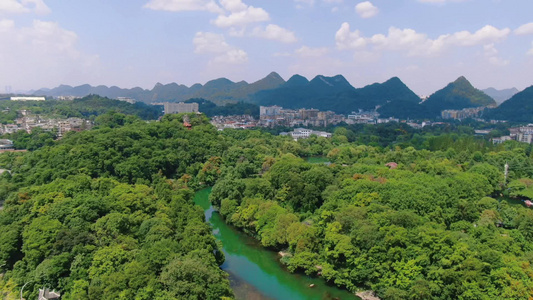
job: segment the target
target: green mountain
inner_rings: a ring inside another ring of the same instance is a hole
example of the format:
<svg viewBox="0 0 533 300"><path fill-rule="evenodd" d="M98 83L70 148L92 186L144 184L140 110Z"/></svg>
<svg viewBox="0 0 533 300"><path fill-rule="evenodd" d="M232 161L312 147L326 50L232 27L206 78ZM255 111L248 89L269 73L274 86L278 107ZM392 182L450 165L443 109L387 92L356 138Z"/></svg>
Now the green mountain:
<svg viewBox="0 0 533 300"><path fill-rule="evenodd" d="M434 117L439 116L442 110L450 109L454 109L458 110L473 107L496 105L496 102L492 98L481 91L473 87L469 81L465 77L461 76L455 81L449 84L444 88L431 95L427 100L421 104L426 107L428 113L428 117Z"/></svg>
<svg viewBox="0 0 533 300"><path fill-rule="evenodd" d="M522 122L533 123L533 86L530 86L521 92L517 93L510 99L504 102L498 107L494 109L488 111L485 115L485 119L507 120L513 122Z"/></svg>
<svg viewBox="0 0 533 300"><path fill-rule="evenodd" d="M297 109L300 108L314 108L322 110L330 110L344 114L348 114L359 109L367 110L373 109L377 106L384 105L389 102L401 102L417 104L420 100L399 78L395 77L383 83L377 83L356 89L341 75L330 77L320 75L309 81L305 78L299 75L295 75L282 86L276 89L259 92L252 98L254 102L260 105L278 105L287 108Z"/></svg>
<svg viewBox="0 0 533 300"><path fill-rule="evenodd" d="M304 86L308 84L309 84L309 80L306 78L300 75L296 74L297 75L293 75L284 85L284 87L297 86Z"/></svg>

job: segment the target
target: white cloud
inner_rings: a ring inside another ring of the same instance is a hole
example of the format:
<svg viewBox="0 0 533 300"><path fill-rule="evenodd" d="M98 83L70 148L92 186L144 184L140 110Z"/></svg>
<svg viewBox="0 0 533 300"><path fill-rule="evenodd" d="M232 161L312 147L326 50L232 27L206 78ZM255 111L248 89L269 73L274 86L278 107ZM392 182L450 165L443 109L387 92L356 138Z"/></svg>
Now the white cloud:
<svg viewBox="0 0 533 300"><path fill-rule="evenodd" d="M5 13L5 14L28 13L33 12L39 14L46 14L50 13L50 10L46 4L41 0L0 0L0 14Z"/></svg>
<svg viewBox="0 0 533 300"><path fill-rule="evenodd" d="M228 35L234 37L244 37L246 32L246 28L245 27L235 28L233 27L228 30Z"/></svg>
<svg viewBox="0 0 533 300"><path fill-rule="evenodd" d="M350 25L345 21L341 26L341 27L336 33L335 38L337 47L339 50L356 49L363 48L366 46L367 42L365 38L361 37L359 29L354 31L355 32L350 32Z"/></svg>
<svg viewBox="0 0 533 300"><path fill-rule="evenodd" d="M369 1L365 1L360 3L355 6L355 9L358 15L363 18L371 18L375 16L379 13L379 9L375 6Z"/></svg>
<svg viewBox="0 0 533 300"><path fill-rule="evenodd" d="M215 13L223 13L223 9L212 0L151 0L143 6L149 9L156 10L176 12L183 11L207 11Z"/></svg>
<svg viewBox="0 0 533 300"><path fill-rule="evenodd" d="M532 43L532 47L527 53L527 55L533 56L533 41Z"/></svg>
<svg viewBox="0 0 533 300"><path fill-rule="evenodd" d="M497 66L505 66L509 65L510 61L508 60L503 59L498 56L499 52L495 47L494 43L484 45L484 48L485 56L490 64Z"/></svg>
<svg viewBox="0 0 533 300"><path fill-rule="evenodd" d="M13 20L3 19L4 20L0 20L0 33L2 32L6 32L14 28L15 24Z"/></svg>
<svg viewBox="0 0 533 300"><path fill-rule="evenodd" d="M239 49L233 49L221 55L216 56L213 60L212 62L222 64L240 64L244 63L248 61L248 57L247 53L243 50Z"/></svg>
<svg viewBox="0 0 533 300"><path fill-rule="evenodd" d="M306 46L302 46L302 47L294 51L298 56L305 57L320 57L326 55L329 51L330 50L326 47L313 48Z"/></svg>
<svg viewBox="0 0 533 300"><path fill-rule="evenodd" d="M35 20L30 27L18 27L14 21L5 19L0 21L0 64L5 72L0 72L0 82L7 82L11 84L21 86L31 84L41 85L48 84L59 84L55 80L71 81L82 77L86 78L99 67L99 56L84 53L77 49L78 37L75 32L61 28L58 23ZM32 70L29 72L19 72L19 70Z"/></svg>
<svg viewBox="0 0 533 300"><path fill-rule="evenodd" d="M195 53L203 54L208 53L215 53L226 52L232 48L227 43L223 35L209 32L197 32L193 40L193 44L195 47Z"/></svg>
<svg viewBox="0 0 533 300"><path fill-rule="evenodd" d="M235 47L229 45L225 40L224 35L208 32L197 32L193 40L193 43L195 47L195 53L202 54L210 54L215 56L210 63L238 64L246 62L248 59L247 53L244 51Z"/></svg>
<svg viewBox="0 0 533 300"><path fill-rule="evenodd" d="M420 55L433 53L435 51L440 50L440 41L433 41L429 39L426 34L417 33L417 32L411 29L402 29L391 27L387 35L377 34L368 39L367 39L376 49L394 51L406 51L411 55Z"/></svg>
<svg viewBox="0 0 533 300"><path fill-rule="evenodd" d="M268 24L265 29L257 27L253 30L251 35L257 37L268 39L275 40L285 43L292 43L298 41L294 33L294 32L288 30L277 25L273 24Z"/></svg>
<svg viewBox="0 0 533 300"><path fill-rule="evenodd" d="M529 23L525 24L514 30L514 33L517 35L528 35L533 34L533 22L531 23Z"/></svg>
<svg viewBox="0 0 533 300"><path fill-rule="evenodd" d="M220 0L220 4L228 11L232 12L236 12L243 11L247 9L247 5L245 4L240 0Z"/></svg>
<svg viewBox="0 0 533 300"><path fill-rule="evenodd" d="M498 29L490 25L487 25L473 33L466 31L457 32L450 36L442 36L438 39L448 39L448 43L456 44L462 46L472 46L486 43L495 42L499 42L507 38L511 31L510 28Z"/></svg>
<svg viewBox="0 0 533 300"><path fill-rule="evenodd" d="M349 23L343 23L337 32L335 37L338 50L344 50L348 49L359 50L364 48L368 45L372 45L375 50L388 51L403 51L412 56L420 56L435 55L440 53L450 47L464 47L489 44L499 42L507 38L511 31L509 28L500 29L488 25L473 33L465 31L442 35L435 39L431 39L425 33L419 33L412 29L401 29L394 27L390 27L387 35L383 34L376 34L371 37L363 37L357 29L351 33Z"/></svg>
<svg viewBox="0 0 533 300"><path fill-rule="evenodd" d="M47 14L51 12L51 11L47 5L42 1L44 0L22 0L22 3L26 6L28 6L33 7L33 11L38 14Z"/></svg>
<svg viewBox="0 0 533 300"><path fill-rule="evenodd" d="M233 4L227 6L233 9L238 8L240 10L230 10L231 14L227 16L225 15L219 15L213 22L217 27L222 27L244 26L251 23L262 22L270 20L270 16L264 9L251 6L247 6L239 0L235 1L227 1ZM244 5L244 10L242 6L237 4L236 2L241 2L240 4Z"/></svg>

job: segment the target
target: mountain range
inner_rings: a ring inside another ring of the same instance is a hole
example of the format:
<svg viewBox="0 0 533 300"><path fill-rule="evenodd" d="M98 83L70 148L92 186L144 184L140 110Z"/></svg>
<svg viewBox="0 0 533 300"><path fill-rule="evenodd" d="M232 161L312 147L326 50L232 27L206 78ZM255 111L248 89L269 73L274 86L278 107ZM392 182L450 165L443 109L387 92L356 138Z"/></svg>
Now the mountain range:
<svg viewBox="0 0 533 300"><path fill-rule="evenodd" d="M455 81L450 83L442 89L435 92L424 101L420 103L396 102L390 102L378 111L385 117L410 118L435 118L440 116L442 110L450 109L459 110L466 108L484 106L496 106L495 100L481 91L472 86L470 82L465 77L461 76Z"/></svg>
<svg viewBox="0 0 533 300"><path fill-rule="evenodd" d="M66 85L62 85L52 89L41 89L34 92L33 95L38 95L55 97L60 96L71 96L82 97L91 94L97 94L101 96L112 98L123 97L129 97L145 103L184 101L193 98L203 98L211 101L219 105L227 103L243 101L248 102L249 96L259 91L269 89L275 88L285 83L279 74L273 72L264 78L253 83L249 84L245 81L235 82L225 78L221 78L209 81L205 85L195 84L189 87L175 83L165 84L158 83L150 90L144 89L137 87L130 89L124 89L114 86L109 87L101 85L94 87L87 84L74 87Z"/></svg>
<svg viewBox="0 0 533 300"><path fill-rule="evenodd" d="M74 87L65 85L52 89L43 89L36 91L33 95L56 96L84 96L90 94L96 94L110 98L123 97L130 97L146 103L185 101L192 99L206 99L218 105L242 102L265 106L274 105L295 109L302 108L314 108L322 110L331 110L338 113L347 114L360 109L365 110L377 109L383 117L392 117L417 119L438 117L441 111L447 109L459 109L482 106L494 106L498 103L487 94L477 89L463 76L431 95L427 100L423 101L396 76L382 83L376 83L360 88L354 88L341 74L331 77L319 75L310 80L300 75L295 75L286 81L277 73L273 72L264 78L252 83L248 83L244 81L236 82L223 78L212 80L203 85L195 84L189 87L175 83L165 84L158 83L151 90L139 88L124 89L114 86L110 87L83 85ZM488 93L498 92L502 95L508 95L517 89L502 91L487 89Z"/></svg>

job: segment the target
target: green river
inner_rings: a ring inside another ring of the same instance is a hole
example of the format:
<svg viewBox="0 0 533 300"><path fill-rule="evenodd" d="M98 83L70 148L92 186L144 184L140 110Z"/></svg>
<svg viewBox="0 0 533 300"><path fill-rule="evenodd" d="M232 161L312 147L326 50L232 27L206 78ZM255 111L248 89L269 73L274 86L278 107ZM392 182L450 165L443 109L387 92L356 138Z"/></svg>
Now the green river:
<svg viewBox="0 0 533 300"><path fill-rule="evenodd" d="M301 299L317 300L330 299L360 299L348 291L325 284L325 281L319 278L314 278L301 274L293 274L284 269L280 262L277 253L264 248L254 239L226 224L221 217L213 208L208 199L211 189L207 188L199 191L195 195L195 203L203 208L205 212L206 220L211 224L215 237L222 242L225 256L225 263L220 267L230 275L231 285L237 299L249 300L282 299L296 300ZM312 283L315 287L309 288Z"/></svg>

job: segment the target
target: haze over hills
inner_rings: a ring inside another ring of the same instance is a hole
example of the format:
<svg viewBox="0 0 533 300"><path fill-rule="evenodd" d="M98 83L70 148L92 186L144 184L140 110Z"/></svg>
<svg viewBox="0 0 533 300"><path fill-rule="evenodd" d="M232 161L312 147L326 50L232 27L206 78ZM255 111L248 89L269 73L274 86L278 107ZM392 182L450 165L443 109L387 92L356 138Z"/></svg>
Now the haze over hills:
<svg viewBox="0 0 533 300"><path fill-rule="evenodd" d="M130 97L142 102L149 103L171 101L185 101L192 98L200 98L208 100L218 105L240 102L250 102L260 105L278 105L288 108L316 108L322 110L332 110L338 113L347 113L360 109L373 109L377 106L396 101L411 103L416 103L420 101L419 97L413 92L396 76L383 83L377 83L361 88L355 88L341 75L330 77L319 75L310 81L301 75L294 75L287 82L278 74L274 72L262 79L250 84L244 81L234 82L225 78L221 78L210 81L204 85L196 84L189 87L175 83L165 84L157 83L151 91L139 88L123 89L114 86L110 87L102 86L93 87L88 84L74 87L63 85L53 89L39 89L33 95L56 96L76 96L80 97L90 94L96 94L110 98L123 97Z"/></svg>
<svg viewBox="0 0 533 300"><path fill-rule="evenodd" d="M519 92L496 108L487 112L484 116L488 119L507 120L513 122L527 122L529 123L533 122L533 86L531 86L520 92Z"/></svg>
<svg viewBox="0 0 533 300"><path fill-rule="evenodd" d="M225 103L243 101L248 101L249 96L261 90L263 90L275 88L285 83L279 74L273 72L264 78L253 83L249 84L245 81L235 82L225 78L221 78L209 81L205 85L195 84L189 87L175 83L165 84L158 83L150 90L144 89L137 87L130 89L124 89L114 86L110 87L104 86L100 86L94 87L87 84L74 87L68 85L64 85L51 89L41 89L33 93L34 95L53 96L51 97L64 96L73 96L82 97L91 94L96 94L110 98L125 97L129 97L147 103L173 101L184 101L193 98L203 98L211 101L219 105Z"/></svg>
<svg viewBox="0 0 533 300"><path fill-rule="evenodd" d="M186 101L190 99L203 99L208 100L218 105L241 102L252 103L258 105L277 105L287 108L315 108L321 110L331 110L337 113L348 114L359 109L370 110L377 108L382 117L394 117L407 119L434 118L439 116L442 110L496 105L496 101L482 91L477 89L463 76L433 94L424 102L396 76L382 83L376 83L360 88L354 88L341 74L331 77L319 75L310 80L300 75L293 75L287 82L278 74L273 72L264 78L250 84L244 81L236 82L223 78L212 80L203 85L195 84L189 87L175 83L165 84L156 84L153 89L149 90L138 88L124 89L114 86L110 87L102 86L93 87L87 84L75 87L64 85L49 90L43 89L36 91L34 95L58 96L63 95L82 96L90 94L96 94L112 98L121 97L130 97L142 102L149 103L171 101Z"/></svg>
<svg viewBox="0 0 533 300"><path fill-rule="evenodd" d="M519 90L513 87L508 89L498 90L494 88L491 88L493 87L482 90L482 91L491 97L496 101L498 105L509 99L513 96L519 92Z"/></svg>

